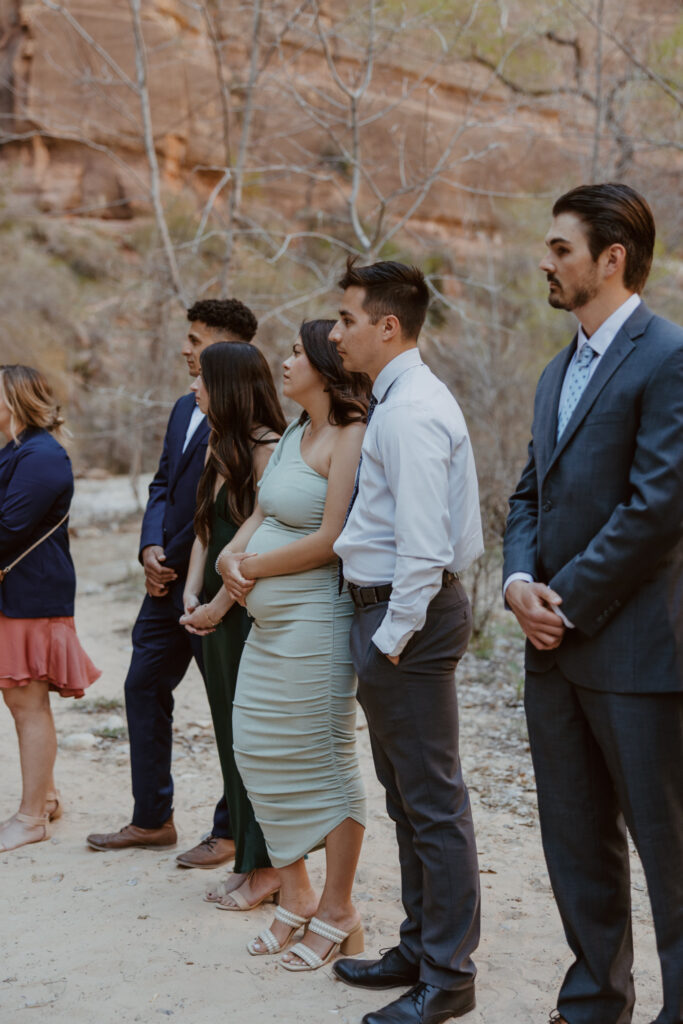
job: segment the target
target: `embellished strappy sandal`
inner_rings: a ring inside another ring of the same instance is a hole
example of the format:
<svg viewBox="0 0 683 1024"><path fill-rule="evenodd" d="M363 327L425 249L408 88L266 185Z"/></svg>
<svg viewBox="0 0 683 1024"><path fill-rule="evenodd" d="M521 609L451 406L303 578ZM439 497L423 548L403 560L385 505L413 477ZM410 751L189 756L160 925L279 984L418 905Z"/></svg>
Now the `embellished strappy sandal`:
<svg viewBox="0 0 683 1024"><path fill-rule="evenodd" d="M61 796L59 790L46 793L46 811L49 823L55 821L61 817L63 813L63 806L61 800ZM48 805L55 805L52 809Z"/></svg>
<svg viewBox="0 0 683 1024"><path fill-rule="evenodd" d="M48 838L47 833L48 814L36 817L18 812L0 826L0 853L5 852L30 844L44 841ZM39 834L38 829L42 830Z"/></svg>
<svg viewBox="0 0 683 1024"><path fill-rule="evenodd" d="M279 885L259 898L250 903L240 891L241 886L229 892L213 904L217 909L229 911L245 912L252 910L265 903L273 902L277 904L279 901ZM227 902L224 902L228 900L233 900L234 906ZM249 873L247 880L251 877L251 873Z"/></svg>
<svg viewBox="0 0 683 1024"><path fill-rule="evenodd" d="M270 928L264 929L256 938L251 940L246 947L249 953L254 956L265 955L273 955L283 951L299 928L304 927L310 920L286 909L279 905L275 912L274 918L289 927L289 933L282 942L278 941ZM257 943L261 943L262 949L257 948Z"/></svg>
<svg viewBox="0 0 683 1024"><path fill-rule="evenodd" d="M278 962L284 969L294 972L298 972L316 970L323 966L339 953L350 956L363 952L364 948L364 937L363 928L360 922L349 932L345 932L332 926L316 917L312 917L307 928L313 932L330 941L332 946L323 959L311 948L303 942L298 942L289 949L289 953L298 957L304 963L296 963L282 959Z"/></svg>
<svg viewBox="0 0 683 1024"><path fill-rule="evenodd" d="M247 874L230 872L224 880L217 882L212 888L207 889L203 898L205 902L212 903L218 903L237 889L241 887L247 879ZM241 880L232 886L231 881L234 877L238 877Z"/></svg>

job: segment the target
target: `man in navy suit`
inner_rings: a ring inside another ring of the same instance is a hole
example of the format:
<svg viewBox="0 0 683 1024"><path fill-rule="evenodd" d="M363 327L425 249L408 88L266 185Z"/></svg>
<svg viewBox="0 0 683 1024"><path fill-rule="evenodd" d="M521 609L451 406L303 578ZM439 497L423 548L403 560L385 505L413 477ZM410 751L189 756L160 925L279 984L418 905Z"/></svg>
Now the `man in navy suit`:
<svg viewBox="0 0 683 1024"><path fill-rule="evenodd" d="M609 184L576 188L556 201L541 270L548 276L550 305L574 312L580 324L576 337L545 369L538 384L528 462L512 497L504 547L505 598L527 636L525 704L537 786L542 839L552 886L574 961L565 976L551 1020L571 1024L629 1024L635 1002L627 827L642 861L649 892L663 983L663 1004L655 1024L680 1024L683 1020L683 329L651 313L639 297L650 270L655 236L654 220L645 199L627 185Z"/></svg>
<svg viewBox="0 0 683 1024"><path fill-rule="evenodd" d="M204 465L209 429L205 418L196 405L194 394L186 394L176 402L169 420L158 470L151 484L142 526L139 556L145 571L146 594L133 631L133 654L125 686L126 707L130 744L134 810L131 823L115 833L88 835L87 842L95 851L132 847L167 847L178 842L173 819L173 781L171 776L173 691L183 678L193 657L203 674L201 638L188 633L178 622L183 612L182 596L194 535L193 520L198 482ZM252 312L237 299L198 301L188 312L190 327L182 352L192 377L198 376L200 351L217 341L252 341L258 323ZM176 858L183 867L213 868L235 856L227 804L223 796L216 807L212 830L198 845Z"/></svg>

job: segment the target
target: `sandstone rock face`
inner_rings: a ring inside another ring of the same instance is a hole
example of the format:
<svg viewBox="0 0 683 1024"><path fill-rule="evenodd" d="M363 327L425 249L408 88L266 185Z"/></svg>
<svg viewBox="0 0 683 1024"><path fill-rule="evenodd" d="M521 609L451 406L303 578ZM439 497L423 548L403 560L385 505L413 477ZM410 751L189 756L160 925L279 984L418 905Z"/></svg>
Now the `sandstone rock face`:
<svg viewBox="0 0 683 1024"><path fill-rule="evenodd" d="M188 192L220 211L235 203L246 215L252 205L269 206L283 224L311 231L348 223L353 198L373 228L404 217L438 241L456 228L466 236L495 230L490 195L549 191L549 182L587 177L598 99L620 71L625 54L614 44L604 60L602 93L591 77L596 45L591 24L542 33L518 69L498 75L480 59L438 59L438 43L428 44L430 26L416 17L416 30L379 29L367 84L356 104L358 119L354 125L350 89L362 87L369 54L363 19L367 4L347 2L323 7L318 23L293 0L189 4L176 0L148 0L142 6L138 48L131 3L123 0L0 0L0 136L26 148L25 190L39 196L44 209L122 219L151 208L156 183L168 194ZM653 6L631 0L623 6L619 23L629 38L653 26ZM663 33L676 12L670 0L657 0L657 29ZM625 92L601 113L603 126L624 115ZM606 170L617 165L615 131L605 140ZM547 87L540 88L533 76L534 62L544 64ZM518 0L508 19L521 16L531 5ZM484 28L471 47L488 53ZM491 32L510 31L502 16ZM357 243L364 230L358 222L353 240ZM355 31L350 14L355 10L360 23ZM454 17L468 7L454 3ZM422 183L430 184L418 203Z"/></svg>

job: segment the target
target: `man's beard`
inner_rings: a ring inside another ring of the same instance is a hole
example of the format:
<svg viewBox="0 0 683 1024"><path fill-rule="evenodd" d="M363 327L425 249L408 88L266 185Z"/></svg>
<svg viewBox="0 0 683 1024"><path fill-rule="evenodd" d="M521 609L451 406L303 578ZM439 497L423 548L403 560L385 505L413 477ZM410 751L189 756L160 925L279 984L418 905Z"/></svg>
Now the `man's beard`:
<svg viewBox="0 0 683 1024"><path fill-rule="evenodd" d="M549 276L548 282L554 282L561 292L549 291L548 302L553 308L571 311L586 306L598 293L599 289L596 268L592 268L570 294L566 294L562 291L562 287L555 277Z"/></svg>

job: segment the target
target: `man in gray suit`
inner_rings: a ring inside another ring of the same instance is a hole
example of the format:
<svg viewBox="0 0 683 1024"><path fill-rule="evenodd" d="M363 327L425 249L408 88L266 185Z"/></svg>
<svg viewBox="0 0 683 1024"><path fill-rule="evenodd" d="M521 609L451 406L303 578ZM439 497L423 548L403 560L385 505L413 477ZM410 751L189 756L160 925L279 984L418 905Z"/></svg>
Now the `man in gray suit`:
<svg viewBox="0 0 683 1024"><path fill-rule="evenodd" d="M548 276L550 305L572 311L580 321L577 336L544 370L537 389L529 459L511 501L504 548L505 598L527 636L525 703L537 786L543 845L553 890L574 960L565 977L552 1020L572 1024L629 1024L635 1004L627 827L635 843L647 878L663 981L663 1005L655 1024L680 1024L683 1020L683 330L649 311L639 297L651 265L655 234L651 211L643 198L627 185L607 184L576 188L556 201L541 270Z"/></svg>

